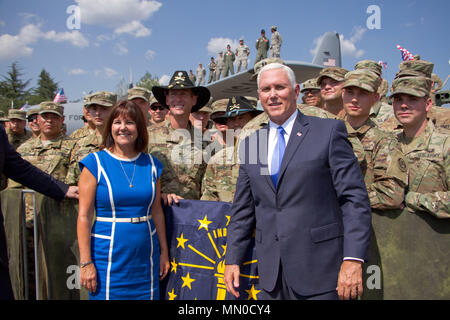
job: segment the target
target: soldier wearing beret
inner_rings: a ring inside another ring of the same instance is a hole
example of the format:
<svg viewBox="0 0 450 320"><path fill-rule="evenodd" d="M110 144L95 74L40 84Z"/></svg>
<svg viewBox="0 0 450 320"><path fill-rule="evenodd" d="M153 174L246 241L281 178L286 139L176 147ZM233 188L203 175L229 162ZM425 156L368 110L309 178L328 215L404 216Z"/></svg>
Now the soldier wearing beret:
<svg viewBox="0 0 450 320"><path fill-rule="evenodd" d="M8 114L8 120L9 124L6 131L8 136L9 143L16 149L23 143L28 140L32 136L31 132L30 132L25 129L26 123L26 111L22 110L14 109L9 109Z"/></svg>
<svg viewBox="0 0 450 320"><path fill-rule="evenodd" d="M95 132L86 136L83 138L77 141L72 151L70 159L70 165L66 179L66 183L70 185L74 185L78 184L79 177L81 173L78 164L82 159L90 153L98 151L102 141L102 137L104 126L106 123L110 111L117 101L117 95L111 92L101 91L87 95L84 99L85 107L92 118L96 128Z"/></svg>

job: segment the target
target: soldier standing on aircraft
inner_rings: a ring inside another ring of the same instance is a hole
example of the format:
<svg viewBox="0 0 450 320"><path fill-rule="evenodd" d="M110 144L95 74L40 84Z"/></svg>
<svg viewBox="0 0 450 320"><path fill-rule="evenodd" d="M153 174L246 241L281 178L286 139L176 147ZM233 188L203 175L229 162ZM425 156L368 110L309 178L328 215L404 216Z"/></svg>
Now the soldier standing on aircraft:
<svg viewBox="0 0 450 320"><path fill-rule="evenodd" d="M223 72L224 66L224 62L223 51L219 52L219 55L216 60L216 66L215 79L216 81L219 80Z"/></svg>
<svg viewBox="0 0 450 320"><path fill-rule="evenodd" d="M191 81L191 82L195 84L196 82L196 77L192 71L191 69L189 72L189 78Z"/></svg>
<svg viewBox="0 0 450 320"><path fill-rule="evenodd" d="M224 63L223 76L224 78L227 77L229 72L232 74L230 75L234 75L234 67L233 63L235 60L235 54L231 51L231 47L228 43L227 48L227 50L224 56Z"/></svg>
<svg viewBox="0 0 450 320"><path fill-rule="evenodd" d="M272 34L271 37L270 56L270 58L280 58L280 50L282 43L282 38L278 31L277 30L277 26L272 26L271 29Z"/></svg>
<svg viewBox="0 0 450 320"><path fill-rule="evenodd" d="M199 65L197 69L196 70L197 80L197 84L198 86L203 85L205 84L206 70L203 68L202 63L199 63Z"/></svg>
<svg viewBox="0 0 450 320"><path fill-rule="evenodd" d="M8 136L9 143L16 149L23 143L28 140L32 136L31 132L30 132L25 129L26 121L26 112L22 110L14 109L9 109L8 116L9 124L6 132Z"/></svg>
<svg viewBox="0 0 450 320"><path fill-rule="evenodd" d="M241 72L241 65L242 67L242 71L243 71L247 70L248 62L248 57L250 53L250 50L248 46L244 44L244 39L240 37L240 44L236 50L237 64L237 72Z"/></svg>
<svg viewBox="0 0 450 320"><path fill-rule="evenodd" d="M255 65L260 61L267 58L267 52L269 49L269 40L266 38L264 29L262 29L261 32L261 36L256 42L257 55L255 61Z"/></svg>
<svg viewBox="0 0 450 320"><path fill-rule="evenodd" d="M208 84L214 81L215 81L216 73L216 63L213 56L212 58L211 56L211 60L209 64L208 65L209 71Z"/></svg>

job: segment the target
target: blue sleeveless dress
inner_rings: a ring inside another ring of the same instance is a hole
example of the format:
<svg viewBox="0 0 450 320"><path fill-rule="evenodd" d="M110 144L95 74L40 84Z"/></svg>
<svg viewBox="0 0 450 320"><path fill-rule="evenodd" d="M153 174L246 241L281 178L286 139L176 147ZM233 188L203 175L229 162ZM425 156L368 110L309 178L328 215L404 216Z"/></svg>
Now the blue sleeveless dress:
<svg viewBox="0 0 450 320"><path fill-rule="evenodd" d="M162 172L162 164L154 157L145 153L141 153L133 159L127 160L120 159L105 149L88 155L80 163L80 169L87 168L97 180L97 187L95 200L96 220L91 231L91 256L97 270L97 291L89 295L90 299L103 300L117 299L122 300L159 299L159 265L160 249L155 227L150 216L156 190L156 183ZM137 218L141 217L139 223L134 219L133 223L124 218ZM132 179L134 169L134 177L131 188L128 179Z"/></svg>

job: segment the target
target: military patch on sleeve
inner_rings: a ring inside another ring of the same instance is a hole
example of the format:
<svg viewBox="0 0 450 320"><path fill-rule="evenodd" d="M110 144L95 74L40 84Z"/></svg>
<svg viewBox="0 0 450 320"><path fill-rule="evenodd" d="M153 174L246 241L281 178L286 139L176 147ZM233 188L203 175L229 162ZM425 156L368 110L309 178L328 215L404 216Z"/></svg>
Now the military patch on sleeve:
<svg viewBox="0 0 450 320"><path fill-rule="evenodd" d="M407 172L407 166L404 160L405 159L399 158L398 161L398 165L399 169L403 172Z"/></svg>

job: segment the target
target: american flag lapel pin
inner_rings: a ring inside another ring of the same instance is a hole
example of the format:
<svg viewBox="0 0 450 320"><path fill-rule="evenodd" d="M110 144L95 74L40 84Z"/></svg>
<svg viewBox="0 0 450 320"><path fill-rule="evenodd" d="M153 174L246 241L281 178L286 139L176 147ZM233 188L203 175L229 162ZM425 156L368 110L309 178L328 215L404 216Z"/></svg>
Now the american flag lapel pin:
<svg viewBox="0 0 450 320"><path fill-rule="evenodd" d="M300 137L302 136L302 133L301 132L297 132L297 136Z"/></svg>

